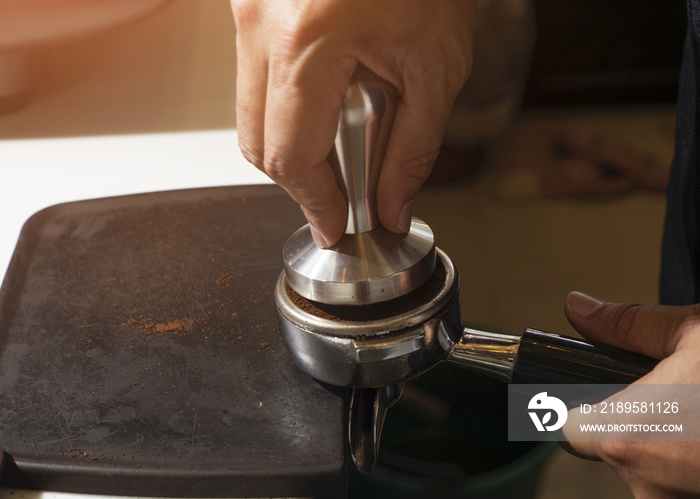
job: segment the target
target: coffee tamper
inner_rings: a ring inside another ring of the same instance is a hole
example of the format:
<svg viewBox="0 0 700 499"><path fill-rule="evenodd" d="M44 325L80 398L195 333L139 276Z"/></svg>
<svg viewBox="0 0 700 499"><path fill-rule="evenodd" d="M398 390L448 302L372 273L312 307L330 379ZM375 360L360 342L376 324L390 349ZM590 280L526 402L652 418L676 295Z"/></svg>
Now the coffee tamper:
<svg viewBox="0 0 700 499"><path fill-rule="evenodd" d="M345 232L338 243L330 249L320 249L314 242L308 225L301 228L288 239L283 250L286 279L293 290L307 299L325 304L354 306L373 304L402 296L424 284L434 271L436 258L433 234L428 225L414 217L408 234L394 234L380 225L377 213L376 188L397 105L396 91L391 85L365 70L355 75L342 104L335 144L338 166L348 204L348 218Z"/></svg>
<svg viewBox="0 0 700 499"><path fill-rule="evenodd" d="M328 249L317 248L306 225L291 236L284 247L285 270L279 276L274 293L281 335L295 364L323 384L351 388L348 423L349 449L357 469L367 473L376 462L379 438L386 411L400 396L404 382L420 375L443 360L512 383L630 383L649 372L658 361L610 346L531 329L519 335L483 331L461 326L459 304L460 280L452 260L434 244L432 230L415 217L407 235L391 234L378 224L376 216L376 183L392 123L396 100L394 88L375 76L356 76L343 101L335 146L349 204L347 231L336 246Z"/></svg>

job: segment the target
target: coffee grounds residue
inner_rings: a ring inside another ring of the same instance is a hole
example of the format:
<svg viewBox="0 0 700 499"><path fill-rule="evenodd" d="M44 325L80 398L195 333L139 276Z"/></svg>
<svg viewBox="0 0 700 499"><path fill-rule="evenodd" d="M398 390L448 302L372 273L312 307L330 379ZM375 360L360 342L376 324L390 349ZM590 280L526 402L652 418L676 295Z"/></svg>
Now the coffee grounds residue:
<svg viewBox="0 0 700 499"><path fill-rule="evenodd" d="M233 280L233 276L229 273L227 273L220 275L216 280L216 285L219 287L224 287L229 285Z"/></svg>
<svg viewBox="0 0 700 499"><path fill-rule="evenodd" d="M446 275L446 271L442 262L439 258L435 270L427 282L417 289L403 296L387 301L366 305L331 305L309 300L300 295L290 287L285 279L285 288L288 296L294 305L305 312L320 318L338 321L361 322L379 320L412 311L435 297L444 286Z"/></svg>
<svg viewBox="0 0 700 499"><path fill-rule="evenodd" d="M191 331L193 326L197 321L193 319L178 319L168 322L155 322L150 319L130 319L123 323L121 327L130 326L136 326L140 327L142 332L154 332L159 334L174 333L182 333Z"/></svg>

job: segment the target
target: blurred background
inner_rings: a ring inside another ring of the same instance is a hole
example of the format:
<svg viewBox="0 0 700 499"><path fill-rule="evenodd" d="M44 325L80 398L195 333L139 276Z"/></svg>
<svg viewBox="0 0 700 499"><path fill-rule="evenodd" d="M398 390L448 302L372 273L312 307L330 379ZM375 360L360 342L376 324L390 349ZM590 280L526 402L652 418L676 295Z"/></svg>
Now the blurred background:
<svg viewBox="0 0 700 499"><path fill-rule="evenodd" d="M574 335L561 312L567 292L575 288L607 300L656 303L666 181L673 152L676 90L685 28L685 3L648 0L569 0L482 0L476 40L474 74L457 101L434 174L416 201L416 214L432 225L438 243L454 260L464 281L461 297L463 320L470 325L516 333L528 326ZM228 1L150 0L30 0L0 0L0 166L3 203L1 265L3 273L21 224L33 211L55 202L150 190L266 181L238 154L235 131L235 31ZM546 464L537 497L632 497L628 490L605 465L577 460L558 450Z"/></svg>

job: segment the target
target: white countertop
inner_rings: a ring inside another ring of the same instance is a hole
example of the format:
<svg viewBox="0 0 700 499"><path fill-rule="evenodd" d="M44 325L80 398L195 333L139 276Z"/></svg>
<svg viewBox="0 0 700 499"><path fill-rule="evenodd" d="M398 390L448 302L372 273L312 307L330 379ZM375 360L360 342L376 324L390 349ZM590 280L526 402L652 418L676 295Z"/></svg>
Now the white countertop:
<svg viewBox="0 0 700 499"><path fill-rule="evenodd" d="M31 215L44 208L58 203L127 194L200 187L270 183L269 178L247 162L238 150L236 129L210 131L41 139L0 140L0 170L2 174L0 193L3 208L0 212L0 276L4 276L23 224Z"/></svg>

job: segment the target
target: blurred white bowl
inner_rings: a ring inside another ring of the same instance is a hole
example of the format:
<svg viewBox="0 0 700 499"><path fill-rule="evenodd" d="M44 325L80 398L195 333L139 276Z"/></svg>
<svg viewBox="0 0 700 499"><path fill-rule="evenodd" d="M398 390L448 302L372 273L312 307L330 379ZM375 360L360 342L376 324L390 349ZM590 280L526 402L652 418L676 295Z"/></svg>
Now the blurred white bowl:
<svg viewBox="0 0 700 499"><path fill-rule="evenodd" d="M171 0L0 0L0 51L21 50L22 48L87 34L106 28L113 27L139 18L167 4Z"/></svg>
<svg viewBox="0 0 700 499"><path fill-rule="evenodd" d="M119 26L143 17L170 3L173 0L0 0L0 113L10 112L22 108L31 100L34 83L31 53L35 48L61 41L89 35L102 30Z"/></svg>

